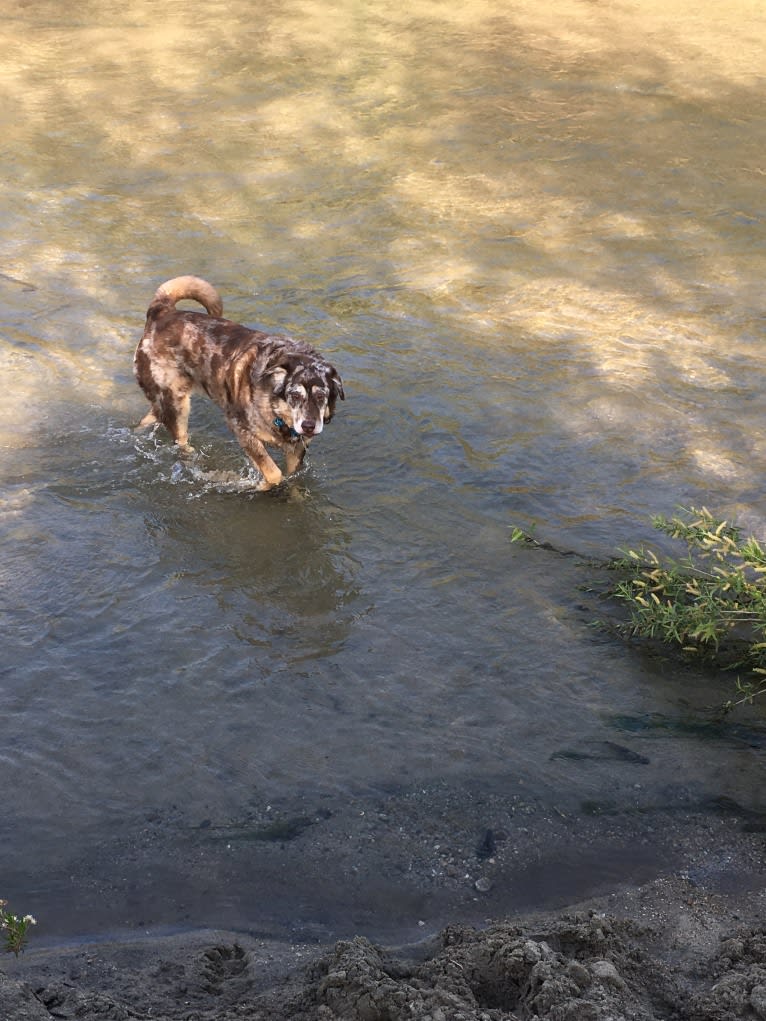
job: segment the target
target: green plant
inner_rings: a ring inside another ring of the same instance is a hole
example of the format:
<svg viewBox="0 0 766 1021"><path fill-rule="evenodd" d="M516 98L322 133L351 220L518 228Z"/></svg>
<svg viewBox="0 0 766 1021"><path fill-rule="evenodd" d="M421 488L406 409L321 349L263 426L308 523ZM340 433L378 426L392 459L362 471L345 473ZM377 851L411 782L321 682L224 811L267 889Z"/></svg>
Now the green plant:
<svg viewBox="0 0 766 1021"><path fill-rule="evenodd" d="M622 556L611 565L624 576L614 587L611 594L626 604L630 614L629 634L676 645L685 653L705 657L724 668L745 670L746 677L737 679L738 700L727 702L724 708L729 709L766 691L766 551L754 537L743 539L738 526L716 518L705 508L690 508L669 519L659 515L653 519L654 527L672 538L681 540L686 545L686 554L678 559L661 557L647 549L621 551Z"/></svg>
<svg viewBox="0 0 766 1021"><path fill-rule="evenodd" d="M5 952L14 953L17 957L27 943L29 927L36 924L35 918L28 914L22 917L15 915L7 910L7 901L0 899L0 932L5 940Z"/></svg>

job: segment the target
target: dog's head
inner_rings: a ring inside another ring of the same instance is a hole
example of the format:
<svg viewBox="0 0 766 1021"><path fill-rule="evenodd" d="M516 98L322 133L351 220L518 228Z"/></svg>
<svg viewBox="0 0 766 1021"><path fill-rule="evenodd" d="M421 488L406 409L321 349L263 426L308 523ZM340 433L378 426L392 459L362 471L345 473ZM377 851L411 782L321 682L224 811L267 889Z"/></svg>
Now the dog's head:
<svg viewBox="0 0 766 1021"><path fill-rule="evenodd" d="M320 434L324 425L333 417L336 401L345 397L341 378L334 367L319 359L295 355L282 360L268 371L272 388L272 406L276 418L287 424L296 434L309 438Z"/></svg>

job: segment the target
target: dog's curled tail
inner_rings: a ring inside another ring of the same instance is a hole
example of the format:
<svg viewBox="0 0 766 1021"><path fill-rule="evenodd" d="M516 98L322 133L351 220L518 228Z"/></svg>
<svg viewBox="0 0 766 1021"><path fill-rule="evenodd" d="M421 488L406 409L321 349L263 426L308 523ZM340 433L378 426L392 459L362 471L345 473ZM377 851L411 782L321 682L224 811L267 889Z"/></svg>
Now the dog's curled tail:
<svg viewBox="0 0 766 1021"><path fill-rule="evenodd" d="M223 310L222 301L216 289L209 283L203 279L192 275L185 275L168 280L161 284L158 288L149 307L149 313L158 312L163 308L174 307L179 300L186 299L192 299L203 305L210 316L221 317Z"/></svg>

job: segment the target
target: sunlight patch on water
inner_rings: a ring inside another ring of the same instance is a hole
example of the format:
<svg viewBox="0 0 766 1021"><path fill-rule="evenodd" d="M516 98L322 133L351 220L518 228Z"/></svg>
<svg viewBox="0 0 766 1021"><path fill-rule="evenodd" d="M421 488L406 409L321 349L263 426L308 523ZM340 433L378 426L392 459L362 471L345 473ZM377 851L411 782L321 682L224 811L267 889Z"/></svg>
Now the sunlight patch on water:
<svg viewBox="0 0 766 1021"><path fill-rule="evenodd" d="M689 453L699 468L712 477L720 484L724 484L728 482L735 483L742 479L743 475L747 470L747 465L743 464L742 460L736 461L726 455L720 451L709 447L701 447L697 448L691 447Z"/></svg>

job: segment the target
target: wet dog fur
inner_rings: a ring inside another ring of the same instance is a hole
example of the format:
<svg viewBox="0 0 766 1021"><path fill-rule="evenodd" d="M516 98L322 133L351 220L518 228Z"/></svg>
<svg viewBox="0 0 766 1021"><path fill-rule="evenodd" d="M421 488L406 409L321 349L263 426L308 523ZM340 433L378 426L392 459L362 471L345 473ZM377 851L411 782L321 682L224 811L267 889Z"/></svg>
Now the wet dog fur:
<svg viewBox="0 0 766 1021"><path fill-rule="evenodd" d="M188 449L188 422L192 392L202 392L218 404L238 442L263 477L259 488L266 490L282 482L284 475L267 450L267 446L283 451L286 475L292 475L301 465L309 443L333 417L337 398L344 399L343 383L337 371L310 344L279 334L264 333L222 318L222 302L214 286L197 276L181 276L160 284L148 308L144 333L135 351L134 368L136 379L152 406L138 427L162 423L180 447ZM191 298L206 308L206 312L176 310L176 302Z"/></svg>

